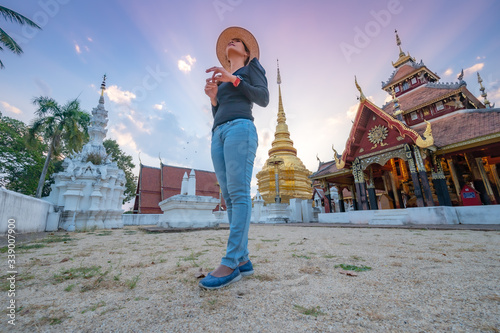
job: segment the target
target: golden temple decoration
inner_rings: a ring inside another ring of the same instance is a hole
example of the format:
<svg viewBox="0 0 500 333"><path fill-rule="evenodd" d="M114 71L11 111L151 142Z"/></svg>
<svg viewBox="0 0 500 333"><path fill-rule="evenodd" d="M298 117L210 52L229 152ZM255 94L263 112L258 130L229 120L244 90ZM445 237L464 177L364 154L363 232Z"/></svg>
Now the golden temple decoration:
<svg viewBox="0 0 500 333"><path fill-rule="evenodd" d="M426 129L423 135L424 139L419 135L416 141L415 142L419 148L427 148L433 145L434 143L434 137L433 139L431 124L427 120L423 120L427 123L427 125Z"/></svg>
<svg viewBox="0 0 500 333"><path fill-rule="evenodd" d="M389 144L387 143L383 143L383 141L387 138L388 134L388 128L382 125L375 125L368 133L368 139L374 146L370 149L376 149L378 145L383 146L385 146Z"/></svg>
<svg viewBox="0 0 500 333"><path fill-rule="evenodd" d="M481 77L480 76L479 72L477 72L478 79L478 83L480 84L481 97L485 98L484 99L484 104L487 108L491 108L492 107L488 99L487 98L487 94L485 91L485 89L482 84L483 81Z"/></svg>
<svg viewBox="0 0 500 333"><path fill-rule="evenodd" d="M290 138L290 133L286 121L286 117L283 106L281 90L281 77L279 67L277 68L277 79L279 94L279 101L275 137L268 152L269 158L265 163L261 171L257 173L258 190L267 204L275 202L276 184L275 179L275 166L269 164L270 161L277 158L282 159L283 163L276 167L279 171L279 177L278 184L282 203L288 203L291 198L306 199L311 199L312 195L311 179L308 177L313 173L306 169L303 163L297 156L297 151L293 146L293 142Z"/></svg>
<svg viewBox="0 0 500 333"><path fill-rule="evenodd" d="M360 93L360 102L362 102L366 100L366 98L362 91L362 90L357 81L356 75L355 77L355 83L356 87Z"/></svg>
<svg viewBox="0 0 500 333"><path fill-rule="evenodd" d="M410 60L414 61L415 63L415 59L410 56L409 51L407 55L402 51L401 45L401 41L398 34L397 30L395 30L397 46L399 47L399 56L398 60L394 63L393 61L392 63L393 67L397 68L398 67L402 64Z"/></svg>
<svg viewBox="0 0 500 333"><path fill-rule="evenodd" d="M337 169L339 170L343 169L345 165L345 161L340 159L339 159L338 155L339 156L332 143L332 149L334 153L334 158L336 165Z"/></svg>

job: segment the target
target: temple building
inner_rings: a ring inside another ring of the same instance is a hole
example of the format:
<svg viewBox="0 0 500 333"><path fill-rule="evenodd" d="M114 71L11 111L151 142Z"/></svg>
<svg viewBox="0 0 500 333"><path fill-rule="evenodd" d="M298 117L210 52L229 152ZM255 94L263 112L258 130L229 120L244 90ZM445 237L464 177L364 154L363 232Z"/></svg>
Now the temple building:
<svg viewBox="0 0 500 333"><path fill-rule="evenodd" d="M140 164L140 168L136 193L133 211L134 214L163 214L159 204L160 202L175 195L181 194L183 178L196 176L196 194L202 196L210 196L220 200L222 202L221 209L225 211L225 204L221 195L215 172L206 171L174 166L166 165L160 162L160 168L148 166ZM215 209L218 210L219 206Z"/></svg>
<svg viewBox="0 0 500 333"><path fill-rule="evenodd" d="M277 123L275 134L275 138L272 143L272 147L268 152L269 157L266 161L261 171L257 173L258 186L258 190L266 204L276 202L277 195L281 203L289 203L289 200L294 198L308 200L312 199L312 194L311 179L308 178L312 173L308 170L297 156L297 151L293 146L293 142L290 138L290 134L286 122L286 118L282 102L281 87L281 79L280 72L278 67L277 81L279 89L279 101ZM278 188L275 187L277 182Z"/></svg>
<svg viewBox="0 0 500 333"><path fill-rule="evenodd" d="M355 84L360 93L360 101L351 131L342 155L338 155L334 148L334 160L319 164L318 170L310 177L314 182L322 186L327 194L329 188L336 187L338 191L338 211L345 212L343 193L348 188L354 199L353 208L359 210L380 208L380 200L375 191L383 191L383 197L389 202L385 208L401 208L410 207L495 204L500 202L500 181L497 167L500 162L500 109L490 104L478 72L482 102L469 91L461 73L456 83L441 83L438 75L427 68L422 61L418 62L401 48L401 42L396 30L396 41L399 48L399 58L393 64L394 70L387 81L382 82L382 89L392 95L392 100L380 108L365 97L355 78Z"/></svg>

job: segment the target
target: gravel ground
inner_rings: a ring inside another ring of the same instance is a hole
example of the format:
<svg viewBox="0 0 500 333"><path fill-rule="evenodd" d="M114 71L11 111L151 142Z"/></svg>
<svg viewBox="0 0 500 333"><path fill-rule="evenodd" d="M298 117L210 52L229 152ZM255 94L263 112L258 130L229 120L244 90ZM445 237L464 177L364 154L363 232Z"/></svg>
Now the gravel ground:
<svg viewBox="0 0 500 333"><path fill-rule="evenodd" d="M255 274L221 290L205 291L198 287L200 269L205 273L216 267L224 252L228 231L223 229L178 233L146 233L132 226L119 230L70 233L63 232L53 233L16 247L16 267L18 271L15 300L17 308L15 327L8 324L7 309L0 324L0 331L37 332L339 332L500 332L500 231L322 228L303 228L267 225L251 225L249 243ZM368 269L355 273L341 269L341 264ZM5 273L2 277L2 293L7 297L9 286Z"/></svg>

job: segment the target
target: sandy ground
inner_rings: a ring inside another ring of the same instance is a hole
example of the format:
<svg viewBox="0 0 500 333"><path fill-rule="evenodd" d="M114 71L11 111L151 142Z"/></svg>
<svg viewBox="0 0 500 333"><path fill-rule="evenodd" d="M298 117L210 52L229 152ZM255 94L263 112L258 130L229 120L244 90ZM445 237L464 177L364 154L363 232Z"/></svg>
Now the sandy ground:
<svg viewBox="0 0 500 333"><path fill-rule="evenodd" d="M16 296L10 298L6 259L1 280L4 305L0 331L35 332L361 332L500 332L500 231L371 229L276 226L272 225L251 225L249 247L256 274L220 290L204 291L198 287L198 274L215 268L224 252L228 233L225 229L178 233L148 233L131 226L121 230L69 233L59 232L18 245L16 249ZM16 300L15 327L9 324L7 305L10 299ZM350 265L367 270L357 272L343 269L338 265Z"/></svg>

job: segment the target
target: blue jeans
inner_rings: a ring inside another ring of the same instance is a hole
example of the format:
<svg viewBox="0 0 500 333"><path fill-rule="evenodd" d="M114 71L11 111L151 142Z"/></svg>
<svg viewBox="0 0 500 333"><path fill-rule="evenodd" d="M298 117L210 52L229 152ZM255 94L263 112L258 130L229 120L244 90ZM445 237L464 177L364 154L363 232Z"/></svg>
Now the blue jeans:
<svg viewBox="0 0 500 333"><path fill-rule="evenodd" d="M250 184L252 176L253 165L258 144L258 138L254 123L247 119L236 119L222 124L215 128L212 135L211 154L215 171L226 205L230 228L230 232L225 255L220 263L234 270L240 263L248 260L248 234L250 223L252 205L250 193Z"/></svg>

